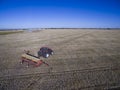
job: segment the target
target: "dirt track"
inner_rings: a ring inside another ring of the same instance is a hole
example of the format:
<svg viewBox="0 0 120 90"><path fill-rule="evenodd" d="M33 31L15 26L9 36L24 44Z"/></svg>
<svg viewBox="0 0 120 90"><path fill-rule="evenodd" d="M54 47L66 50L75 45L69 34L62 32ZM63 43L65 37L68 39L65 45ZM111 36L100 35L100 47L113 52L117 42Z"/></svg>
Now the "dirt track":
<svg viewBox="0 0 120 90"><path fill-rule="evenodd" d="M43 31L33 32L29 32L19 33L7 35L1 35L0 38L0 73L0 84L1 82L0 88L7 90L49 90L59 90L63 89L65 90L76 89L80 89L85 90L89 88L91 90L96 89L100 90L117 87L120 87L120 39L119 41L120 35L120 31L118 30L41 30ZM50 67L44 66L46 65L41 65L40 67L34 68L35 67L31 66L28 68L26 68L26 64L21 65L19 62L20 62L20 57L24 50L29 50L35 55L37 55L37 52L41 46L47 46L53 49L55 53L55 54L47 59L40 58L42 59L50 65Z"/></svg>

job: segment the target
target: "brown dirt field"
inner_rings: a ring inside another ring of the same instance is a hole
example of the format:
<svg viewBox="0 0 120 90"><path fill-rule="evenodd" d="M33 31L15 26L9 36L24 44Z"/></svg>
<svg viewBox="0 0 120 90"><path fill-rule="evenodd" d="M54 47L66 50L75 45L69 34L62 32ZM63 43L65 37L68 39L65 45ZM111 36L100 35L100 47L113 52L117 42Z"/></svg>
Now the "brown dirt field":
<svg viewBox="0 0 120 90"><path fill-rule="evenodd" d="M0 89L3 90L79 90L103 90L116 88L120 88L120 30L80 30L66 30L68 29L60 30L56 30L52 29L50 30L44 30L33 32L29 32L19 33L4 35L0 35ZM28 64L20 64L21 55L24 51L25 50L30 50L32 54L37 55L37 52L41 46L46 46L51 48L53 49L55 53L47 59L41 58L43 60L51 66L47 67L46 65L42 65L39 67L34 67L31 65L27 69L26 65Z"/></svg>

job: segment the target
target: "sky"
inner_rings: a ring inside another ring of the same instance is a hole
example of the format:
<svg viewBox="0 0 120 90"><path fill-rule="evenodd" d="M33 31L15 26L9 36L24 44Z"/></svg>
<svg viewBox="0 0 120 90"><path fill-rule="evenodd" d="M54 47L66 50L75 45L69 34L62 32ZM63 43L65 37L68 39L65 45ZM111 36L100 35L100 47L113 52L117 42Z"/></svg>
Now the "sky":
<svg viewBox="0 0 120 90"><path fill-rule="evenodd" d="M13 28L120 28L120 0L0 0L0 29Z"/></svg>

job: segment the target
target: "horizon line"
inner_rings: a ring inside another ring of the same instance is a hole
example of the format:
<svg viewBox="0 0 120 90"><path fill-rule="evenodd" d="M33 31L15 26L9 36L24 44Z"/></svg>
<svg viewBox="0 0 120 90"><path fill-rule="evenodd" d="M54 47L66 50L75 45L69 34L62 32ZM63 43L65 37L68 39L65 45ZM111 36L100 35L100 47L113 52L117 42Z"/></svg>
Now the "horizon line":
<svg viewBox="0 0 120 90"><path fill-rule="evenodd" d="M68 28L70 27L66 28L57 28L53 27L55 28L0 28L0 31L5 30L31 30L29 29L33 30L42 29L40 30L45 29L108 29L106 30L115 29L120 29L120 28L108 28L110 27L106 28L108 27L104 28Z"/></svg>

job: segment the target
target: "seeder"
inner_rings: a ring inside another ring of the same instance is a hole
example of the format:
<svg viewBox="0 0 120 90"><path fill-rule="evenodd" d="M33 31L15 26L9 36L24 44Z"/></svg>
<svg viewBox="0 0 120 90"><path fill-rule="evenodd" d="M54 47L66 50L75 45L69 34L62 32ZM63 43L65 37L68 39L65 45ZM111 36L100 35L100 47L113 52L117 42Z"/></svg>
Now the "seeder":
<svg viewBox="0 0 120 90"><path fill-rule="evenodd" d="M25 50L25 53L21 55L21 64L24 64L22 63L27 62L29 67L29 64L31 64L35 66L36 67L41 66L39 65L44 64L48 66L50 66L42 60L41 61L39 57L38 59L38 57L31 54L30 55L28 50L27 53Z"/></svg>

